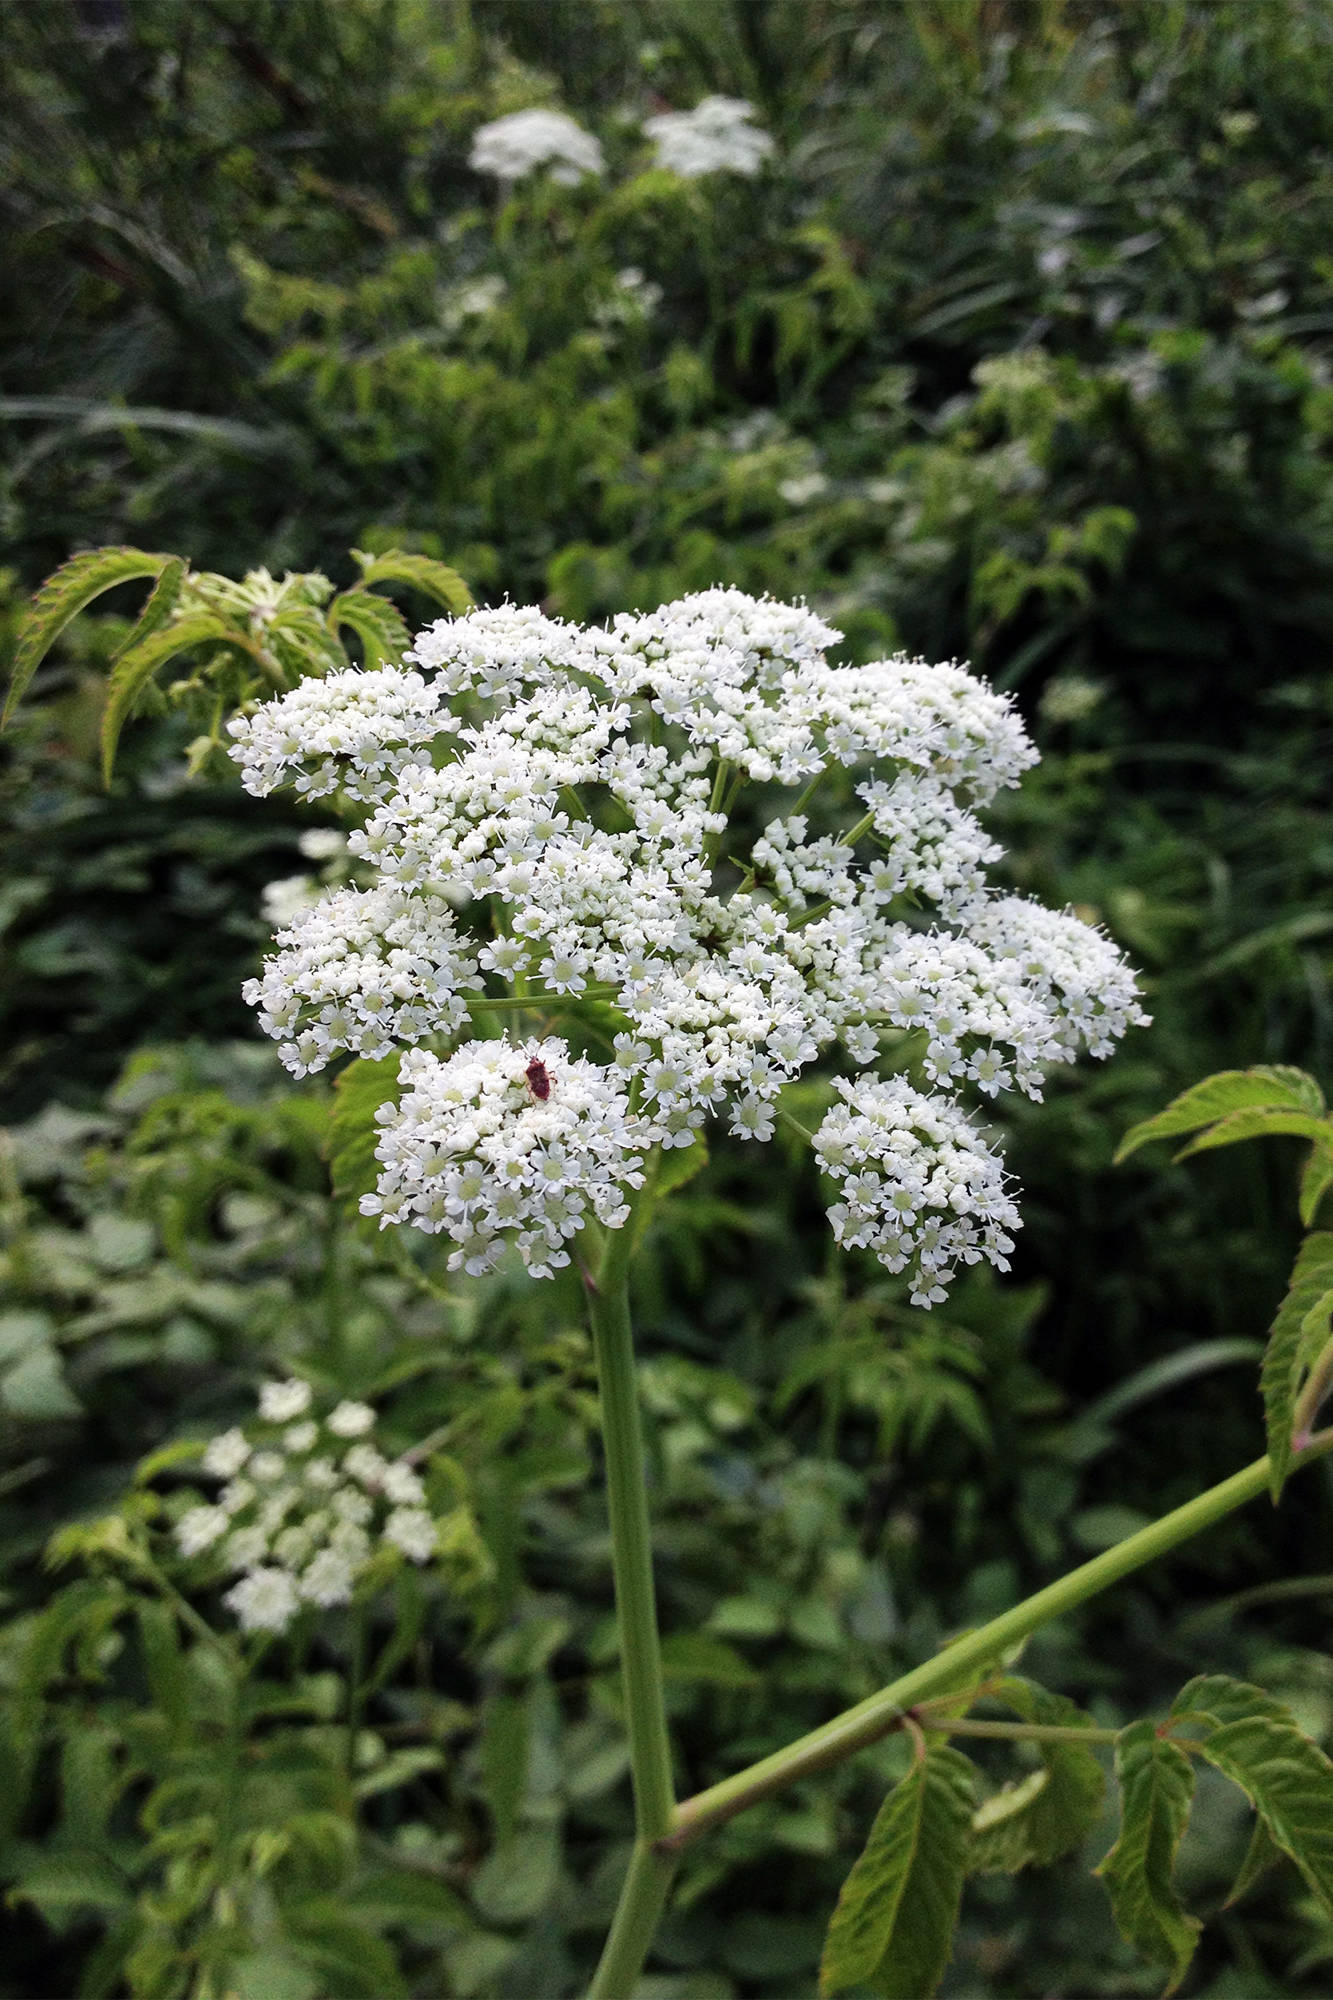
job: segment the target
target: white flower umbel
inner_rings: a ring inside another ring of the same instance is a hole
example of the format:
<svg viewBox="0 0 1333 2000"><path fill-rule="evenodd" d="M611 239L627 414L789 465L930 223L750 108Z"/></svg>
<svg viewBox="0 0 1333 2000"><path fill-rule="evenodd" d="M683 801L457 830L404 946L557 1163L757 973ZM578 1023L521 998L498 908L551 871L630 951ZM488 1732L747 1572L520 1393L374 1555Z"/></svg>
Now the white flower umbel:
<svg viewBox="0 0 1333 2000"><path fill-rule="evenodd" d="M604 160L599 142L565 113L535 107L506 115L476 129L468 163L475 171L492 176L504 184L512 184L537 169L545 168L556 182L572 186L586 176L603 174Z"/></svg>
<svg viewBox="0 0 1333 2000"><path fill-rule="evenodd" d="M545 1275L570 1261L565 1244L593 1214L605 1227L620 1227L629 1215L624 1190L642 1186L643 1154L653 1137L652 1121L631 1113L626 1088L613 1073L572 1055L564 1041L552 1038L517 1048L506 1039L467 1043L444 1062L426 1051L412 1051L402 1061L403 1100L381 1112L383 1124L377 1155L382 1164L378 1193L361 1198L361 1212L389 1221L409 1220L426 1232L446 1231L456 1242L448 1267L478 1274L493 1266L507 1238L514 1241L534 1275Z"/></svg>
<svg viewBox="0 0 1333 2000"><path fill-rule="evenodd" d="M645 120L643 131L654 143L656 165L688 180L717 172L729 172L753 178L776 149L772 136L753 124L754 108L748 101L716 95L703 99L692 111L667 113Z"/></svg>
<svg viewBox="0 0 1333 2000"><path fill-rule="evenodd" d="M847 1246L870 1248L891 1271L911 1270L913 1304L941 1303L957 1262L974 1263L984 1256L1003 1270L1013 1242L1007 1232L1020 1226L1017 1209L1005 1191L1002 1164L954 1103L916 1091L900 1076L883 1081L839 1079L836 1086L843 1101L831 1107L815 1136L814 1148L823 1168L839 1185L842 1199L828 1210L836 1238Z"/></svg>
<svg viewBox="0 0 1333 2000"><path fill-rule="evenodd" d="M1016 1216L959 1100L1040 1089L1047 1065L1104 1053L1141 1014L1132 974L1109 939L1077 918L992 889L986 875L1002 852L977 815L1037 758L1013 705L958 666L898 657L850 667L829 656L842 636L810 610L718 588L589 629L510 605L439 621L417 637L405 666L309 682L241 720L234 752L254 793L291 781L338 789L363 817L347 841L353 865L376 875L370 888L335 888L279 934L277 954L245 991L293 1072L315 1071L337 1055L399 1055L400 1102L380 1109L379 1182L365 1212L451 1237L451 1267L481 1273L512 1242L537 1276L556 1270L588 1219L619 1227L655 1147L688 1147L711 1116L748 1141L772 1137L782 1086L822 1062L841 1077L848 1105L931 1106L937 1125L898 1121L894 1146L932 1190L944 1185L925 1154L950 1144L947 1212L925 1196L920 1226L902 1221L917 1182L867 1165L838 1215L842 1236L915 1273L918 1302L936 1303L959 1259L1001 1258ZM597 1061L546 1028L552 1015L567 1017L596 1048ZM879 1065L891 1050L912 1084L880 1084ZM257 1476L233 1444L220 1471Z"/></svg>
<svg viewBox="0 0 1333 2000"><path fill-rule="evenodd" d="M326 1608L347 1603L368 1563L384 1547L423 1563L437 1553L437 1533L421 1477L408 1462L385 1459L370 1441L376 1415L368 1404L343 1400L321 1420L311 1415L312 1385L298 1377L264 1384L259 1396L259 1423L250 1434L236 1427L212 1440L201 1455L204 1473L228 1481L214 1503L191 1506L177 1520L173 1533L180 1556L188 1560L207 1555L225 1574L241 1574L223 1598L245 1631L284 1631L303 1604ZM247 1477L233 1477L244 1464Z"/></svg>

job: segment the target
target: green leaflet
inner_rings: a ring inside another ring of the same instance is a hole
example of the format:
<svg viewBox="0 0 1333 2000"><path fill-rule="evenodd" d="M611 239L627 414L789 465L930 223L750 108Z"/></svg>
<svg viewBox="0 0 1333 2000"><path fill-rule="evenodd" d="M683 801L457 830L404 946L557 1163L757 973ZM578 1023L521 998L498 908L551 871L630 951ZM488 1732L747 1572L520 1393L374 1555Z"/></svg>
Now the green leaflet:
<svg viewBox="0 0 1333 2000"><path fill-rule="evenodd" d="M885 2000L929 2000L947 1967L966 1865L976 1773L968 1759L947 1745L932 1745L889 1795L875 1821L866 1846L844 1884L826 1938L820 1972L820 1993L827 1998L854 1986L868 1986Z"/></svg>
<svg viewBox="0 0 1333 2000"><path fill-rule="evenodd" d="M165 554L150 553L125 546L81 552L54 572L36 592L19 627L18 641L0 727L6 724L52 644L73 618L97 597L121 582L148 577L159 578L175 559Z"/></svg>
<svg viewBox="0 0 1333 2000"><path fill-rule="evenodd" d="M1291 1467L1293 1425L1300 1382L1327 1338L1329 1293L1333 1291L1333 1231L1308 1235L1301 1244L1286 1294L1272 1324L1260 1376L1271 1470L1270 1487L1276 1501Z"/></svg>
<svg viewBox="0 0 1333 2000"><path fill-rule="evenodd" d="M325 615L329 630L336 635L343 625L354 632L362 643L366 668L371 669L399 662L410 644L410 637L406 623L394 605L382 596L366 590L349 590L336 597Z"/></svg>
<svg viewBox="0 0 1333 2000"><path fill-rule="evenodd" d="M1116 1767L1121 1789L1122 1819L1120 1835L1097 1872L1105 1878L1116 1922L1126 1940L1169 1973L1168 1993L1179 1984L1192 1958L1200 1925L1180 1904L1173 1882L1175 1856L1189 1816L1195 1779L1189 1759L1178 1746L1159 1737L1153 1722L1145 1720L1130 1724L1121 1734L1116 1747Z"/></svg>
<svg viewBox="0 0 1333 2000"><path fill-rule="evenodd" d="M1323 1095L1315 1081L1297 1069L1282 1065L1262 1065L1248 1070L1220 1072L1187 1089L1161 1112L1130 1127L1113 1156L1117 1164L1151 1141L1197 1131L1227 1120L1244 1111L1264 1114L1253 1128L1195 1142L1186 1151L1199 1150L1201 1145L1219 1145L1260 1132L1293 1129L1267 1122L1269 1117L1284 1114L1318 1120L1324 1109Z"/></svg>
<svg viewBox="0 0 1333 2000"><path fill-rule="evenodd" d="M1214 1149L1259 1136L1296 1136L1311 1139L1317 1144L1325 1143L1331 1132L1327 1122L1307 1112L1274 1106L1241 1110L1219 1121L1190 1141L1175 1157L1182 1160L1201 1151Z"/></svg>
<svg viewBox="0 0 1333 2000"><path fill-rule="evenodd" d="M333 1111L330 1116L326 1151L334 1194L351 1199L374 1190L377 1178L375 1145L379 1130L374 1116L382 1104L397 1101L397 1079L400 1057L396 1054L375 1060L361 1058L345 1066L335 1078Z"/></svg>
<svg viewBox="0 0 1333 2000"><path fill-rule="evenodd" d="M1329 1142L1317 1144L1303 1167L1300 1184L1299 1207L1301 1221L1307 1229L1312 1227L1324 1196L1333 1184L1333 1135Z"/></svg>
<svg viewBox="0 0 1333 2000"><path fill-rule="evenodd" d="M121 731L137 699L164 663L197 645L209 643L247 646L244 636L233 631L222 618L211 612L196 612L155 631L120 654L111 670L101 728L103 782L109 783Z"/></svg>
<svg viewBox="0 0 1333 2000"><path fill-rule="evenodd" d="M1240 1787L1252 1803L1272 1842L1295 1862L1309 1887L1327 1909L1333 1912L1333 1763L1299 1728L1289 1710L1263 1690L1223 1675L1199 1677L1183 1690L1174 1710L1216 1723L1200 1744L1200 1755ZM1252 1881L1262 1865L1263 1850L1255 1857L1253 1842L1235 1893Z"/></svg>
<svg viewBox="0 0 1333 2000"><path fill-rule="evenodd" d="M1015 1871L1029 1864L1044 1865L1079 1846L1097 1820L1105 1788L1105 1774L1092 1750L1075 1744L1056 1743L1039 1746L1042 1766L981 1805L973 1816L968 1861L969 1872ZM1056 1726L1092 1726L1089 1718L1071 1702L1015 1675L986 1690L987 1698L1009 1708L1025 1721Z"/></svg>
<svg viewBox="0 0 1333 2000"><path fill-rule="evenodd" d="M436 600L451 614L459 617L473 606L473 600L467 585L458 573L446 564L423 555L394 549L377 556L354 548L351 553L362 569L361 586L366 589L377 583L404 583L414 586Z"/></svg>

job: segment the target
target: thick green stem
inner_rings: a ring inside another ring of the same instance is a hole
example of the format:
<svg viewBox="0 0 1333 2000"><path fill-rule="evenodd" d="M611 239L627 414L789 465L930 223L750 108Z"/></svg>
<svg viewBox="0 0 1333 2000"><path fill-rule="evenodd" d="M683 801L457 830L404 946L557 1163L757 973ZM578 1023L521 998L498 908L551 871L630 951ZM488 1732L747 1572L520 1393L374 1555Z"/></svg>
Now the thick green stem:
<svg viewBox="0 0 1333 2000"><path fill-rule="evenodd" d="M657 1845L669 1832L675 1807L654 1591L646 1482L628 1295L628 1269L637 1233L628 1225L608 1236L597 1277L588 1279L589 1310L598 1370L612 1544L616 1604L638 1838L608 1939L587 2000L628 2000L643 1964L668 1893L676 1862Z"/></svg>
<svg viewBox="0 0 1333 2000"><path fill-rule="evenodd" d="M703 1832L800 1779L835 1765L901 1726L914 1704L956 1689L963 1674L981 1669L1049 1621L1068 1612L1151 1561L1199 1533L1267 1490L1271 1472L1266 1456L958 1640L887 1687L796 1742L677 1806L664 1850L678 1851ZM1320 1432L1297 1456L1295 1464L1305 1464L1333 1448L1333 1431Z"/></svg>
<svg viewBox="0 0 1333 2000"><path fill-rule="evenodd" d="M598 1369L612 1543L616 1603L638 1834L649 1843L659 1839L670 1829L674 1800L653 1584L649 1517L628 1297L628 1264L633 1245L632 1230L628 1226L609 1234L599 1273L589 1284L589 1309Z"/></svg>
<svg viewBox="0 0 1333 2000"><path fill-rule="evenodd" d="M636 1844L607 1943L587 1995L587 2000L629 2000L634 1988L664 1906L676 1866L676 1858L641 1840Z"/></svg>

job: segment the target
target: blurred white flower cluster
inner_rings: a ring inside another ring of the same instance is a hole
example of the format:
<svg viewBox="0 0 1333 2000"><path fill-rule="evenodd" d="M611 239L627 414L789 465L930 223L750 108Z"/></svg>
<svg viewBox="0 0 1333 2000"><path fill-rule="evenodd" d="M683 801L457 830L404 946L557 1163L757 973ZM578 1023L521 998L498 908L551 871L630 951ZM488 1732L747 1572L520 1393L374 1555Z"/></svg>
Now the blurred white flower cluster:
<svg viewBox="0 0 1333 2000"><path fill-rule="evenodd" d="M754 178L776 149L772 136L754 123L754 107L746 100L712 94L688 112L667 112L647 119L641 128L654 145L654 165L687 180L722 172ZM558 182L568 186L604 172L605 161L598 140L565 113L535 107L506 115L476 129L468 162L474 171L492 176L507 188L534 171L545 170Z"/></svg>
<svg viewBox="0 0 1333 2000"><path fill-rule="evenodd" d="M440 621L419 635L404 666L315 678L230 725L246 785L257 794L291 781L311 796L339 792L366 813L348 847L378 877L371 888L341 887L295 917L247 997L297 1075L340 1055L401 1056L402 1102L380 1109L380 1185L365 1211L452 1236L455 1266L481 1272L513 1241L541 1276L568 1261L568 1241L592 1217L619 1227L654 1148L688 1146L711 1115L745 1139L772 1136L782 1087L824 1059L841 1095L815 1139L818 1155L842 1188L834 1228L911 1275L918 1302L936 1302L960 1261L1003 1260L1017 1219L995 1158L958 1099L1016 1088L1038 1096L1045 1065L1105 1053L1140 1013L1133 976L1108 938L1074 917L990 888L985 871L1001 854L976 815L1037 759L1012 704L958 667L901 657L842 667L827 656L841 636L808 609L718 588L588 629L510 605ZM880 1080L886 1051L915 1078ZM568 1026L579 1054L547 1031L552 1015ZM525 1011L544 1039L518 1032Z"/></svg>
<svg viewBox="0 0 1333 2000"><path fill-rule="evenodd" d="M503 183L512 183L543 167L560 184L573 185L587 175L600 175L604 169L603 153L596 138L565 113L534 107L505 116L477 128L468 162L475 171L491 175Z"/></svg>
<svg viewBox="0 0 1333 2000"><path fill-rule="evenodd" d="M776 149L772 136L753 123L754 110L749 101L716 95L704 98L692 111L664 113L646 120L643 129L655 146L655 164L687 180L717 172L729 172L753 178Z"/></svg>
<svg viewBox="0 0 1333 2000"><path fill-rule="evenodd" d="M384 1458L371 1439L376 1415L368 1404L340 1401L321 1422L311 1415L311 1384L294 1378L265 1384L259 1399L260 1424L247 1432L237 1427L214 1438L203 1452L203 1472L222 1483L215 1501L186 1509L174 1526L180 1555L190 1559L208 1552L239 1579L223 1598L244 1630L282 1632L303 1605L328 1607L349 1602L357 1580L380 1548L387 1546L420 1563L437 1553L437 1532L419 1475L409 1463Z"/></svg>

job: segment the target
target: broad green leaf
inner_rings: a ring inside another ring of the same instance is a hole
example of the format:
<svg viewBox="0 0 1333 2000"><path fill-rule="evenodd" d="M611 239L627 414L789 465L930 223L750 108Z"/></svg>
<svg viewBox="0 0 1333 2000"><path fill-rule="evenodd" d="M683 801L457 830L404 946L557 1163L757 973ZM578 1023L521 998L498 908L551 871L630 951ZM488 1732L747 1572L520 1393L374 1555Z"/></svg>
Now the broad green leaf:
<svg viewBox="0 0 1333 2000"><path fill-rule="evenodd" d="M1270 1490L1276 1501L1290 1469L1295 1407L1308 1346L1307 1318L1333 1283L1333 1231L1307 1235L1300 1247L1287 1292L1271 1328L1260 1377L1271 1469Z"/></svg>
<svg viewBox="0 0 1333 2000"><path fill-rule="evenodd" d="M1246 1109L1265 1107L1316 1115L1324 1106L1316 1084L1302 1072L1279 1066L1258 1066L1249 1070L1220 1072L1187 1089L1160 1113L1135 1124L1124 1136L1113 1158L1118 1164L1143 1145L1157 1139L1192 1132Z"/></svg>
<svg viewBox="0 0 1333 2000"><path fill-rule="evenodd" d="M121 1911L131 1903L131 1896L121 1876L99 1855L71 1850L48 1849L27 1868L8 1892L11 1900L32 1902L45 1915L59 1915L81 1910Z"/></svg>
<svg viewBox="0 0 1333 2000"><path fill-rule="evenodd" d="M54 572L40 587L30 602L19 627L17 646L0 727L6 724L52 644L69 623L97 597L121 582L160 575L175 558L126 547L110 547L78 554Z"/></svg>
<svg viewBox="0 0 1333 2000"><path fill-rule="evenodd" d="M820 1972L820 1994L826 1997L864 1985L885 2000L930 2000L948 1964L965 1870L976 1774L969 1760L947 1745L933 1745L885 1800L865 1847L844 1884L826 1938Z"/></svg>
<svg viewBox="0 0 1333 2000"><path fill-rule="evenodd" d="M1185 1911L1176 1894L1173 1879L1176 1852L1187 1823L1194 1790L1194 1773L1187 1755L1174 1744L1159 1737L1152 1721L1131 1723L1121 1734L1116 1747L1116 1767L1121 1789L1122 1819L1120 1836L1098 1869L1106 1882L1116 1922L1124 1937L1151 1961L1169 1971L1168 1993L1180 1983L1194 1952L1199 1923Z"/></svg>
<svg viewBox="0 0 1333 2000"><path fill-rule="evenodd" d="M352 1918L378 1928L399 1925L429 1924L457 1929L469 1927L471 1921L461 1897L449 1885L405 1867L384 1866L371 1869L339 1894L339 1901Z"/></svg>
<svg viewBox="0 0 1333 2000"><path fill-rule="evenodd" d="M110 781L120 734L136 700L163 665L179 654L201 644L247 644L243 635L237 633L213 612L197 612L183 618L150 635L140 645L121 654L111 670L101 728L102 767L104 783Z"/></svg>
<svg viewBox="0 0 1333 2000"><path fill-rule="evenodd" d="M0 1406L13 1415L38 1421L59 1420L82 1416L82 1406L65 1382L59 1354L53 1347L43 1346L31 1350L5 1371L0 1380Z"/></svg>
<svg viewBox="0 0 1333 2000"><path fill-rule="evenodd" d="M1262 1136L1298 1136L1319 1142L1331 1135L1327 1122L1306 1112L1272 1106L1247 1109L1230 1115L1199 1134L1176 1154L1176 1160L1182 1160L1201 1151L1214 1149Z"/></svg>
<svg viewBox="0 0 1333 2000"><path fill-rule="evenodd" d="M759 1684L760 1675L734 1647L712 1634L695 1632L670 1634L661 1643L663 1675L669 1680L734 1687L753 1687Z"/></svg>
<svg viewBox="0 0 1333 2000"><path fill-rule="evenodd" d="M1299 1205L1300 1216L1303 1226L1309 1229L1315 1222L1321 1202L1333 1184L1333 1133L1328 1143L1320 1142L1313 1149L1302 1171L1300 1186Z"/></svg>
<svg viewBox="0 0 1333 2000"><path fill-rule="evenodd" d="M560 1852L558 1834L553 1826L523 1828L511 1840L498 1845L476 1871L471 1884L472 1901L488 1921L501 1925L517 1924L531 1919L546 1906L558 1885Z"/></svg>
<svg viewBox="0 0 1333 2000"><path fill-rule="evenodd" d="M1295 1862L1313 1893L1333 1912L1333 1763L1299 1727L1289 1709L1262 1689L1224 1675L1200 1676L1185 1687L1173 1708L1173 1716L1195 1716L1215 1725L1202 1737L1200 1755L1240 1787L1252 1803L1273 1842Z"/></svg>
<svg viewBox="0 0 1333 2000"><path fill-rule="evenodd" d="M374 1115L383 1104L397 1101L399 1058L397 1054L373 1060L362 1057L345 1066L335 1079L333 1108L330 1116L326 1149L334 1194L353 1199L374 1189L379 1174L374 1150L380 1129Z"/></svg>
<svg viewBox="0 0 1333 2000"><path fill-rule="evenodd" d="M464 580L448 565L423 555L399 550L391 550L377 556L353 548L352 556L362 567L361 587L368 589L378 583L405 583L415 587L433 598L453 615L460 616L474 606L472 596Z"/></svg>
<svg viewBox="0 0 1333 2000"><path fill-rule="evenodd" d="M1076 1744L1055 1743L1038 1746L1043 1766L999 1798L1008 1800L1003 1810L995 1799L985 1802L974 1817L968 1864L971 1871L1014 1870L1029 1864L1044 1865L1077 1847L1091 1830L1099 1814L1105 1787L1105 1772L1092 1750ZM1063 1727L1092 1727L1091 1720L1073 1703L1018 1676L1010 1676L987 1690L987 1699L1007 1707L1025 1721ZM1024 1797L1021 1807L1015 1802L1020 1791Z"/></svg>
<svg viewBox="0 0 1333 2000"><path fill-rule="evenodd" d="M383 596L367 591L349 590L335 598L326 615L329 629L336 634L343 625L355 632L362 644L366 667L370 669L399 662L411 642L406 623L394 605Z"/></svg>

